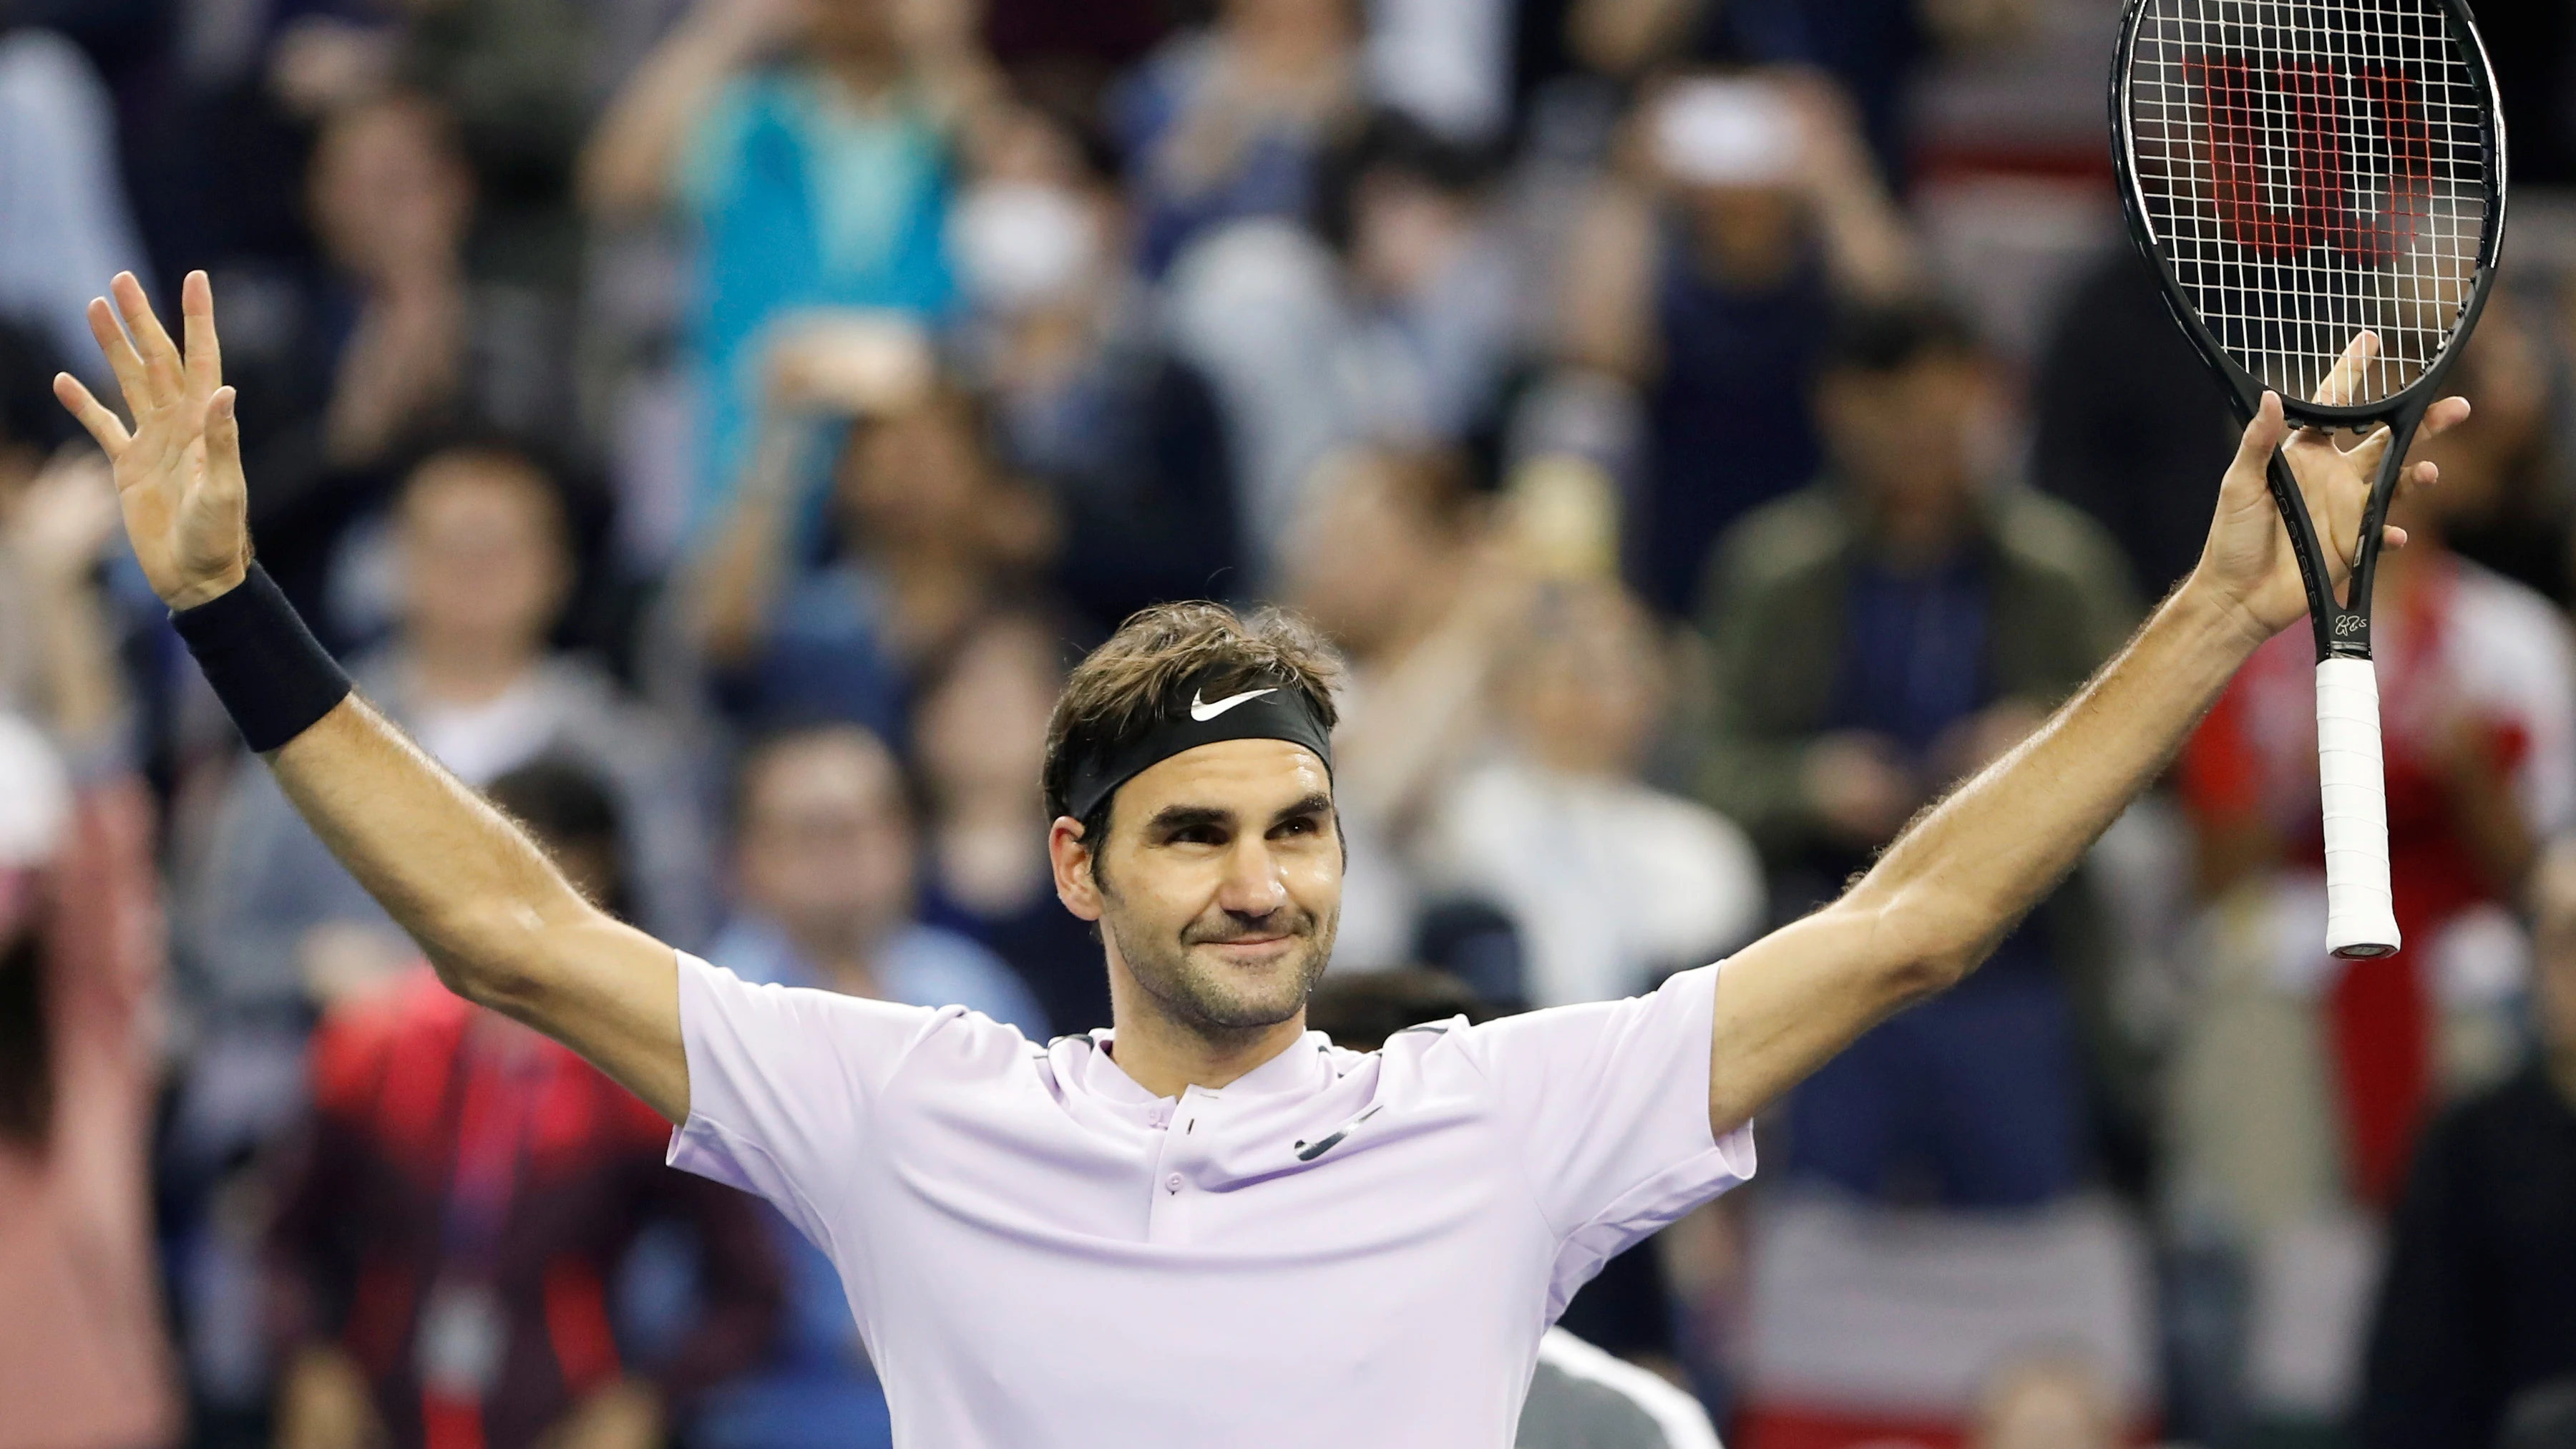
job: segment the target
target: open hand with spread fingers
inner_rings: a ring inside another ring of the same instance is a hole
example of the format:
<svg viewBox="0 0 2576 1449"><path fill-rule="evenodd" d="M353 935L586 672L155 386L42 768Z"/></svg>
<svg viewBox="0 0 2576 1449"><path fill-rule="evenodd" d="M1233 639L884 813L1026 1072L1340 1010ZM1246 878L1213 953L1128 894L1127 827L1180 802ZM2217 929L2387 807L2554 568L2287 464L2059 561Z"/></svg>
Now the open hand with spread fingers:
<svg viewBox="0 0 2576 1449"><path fill-rule="evenodd" d="M241 584L249 563L246 486L241 464L234 389L223 385L209 279L202 271L189 273L182 288L184 352L165 330L132 273L120 273L111 284L114 301L93 299L87 320L117 379L133 421L131 428L69 373L56 376L54 393L94 437L111 460L125 528L146 578L172 610L194 608Z"/></svg>

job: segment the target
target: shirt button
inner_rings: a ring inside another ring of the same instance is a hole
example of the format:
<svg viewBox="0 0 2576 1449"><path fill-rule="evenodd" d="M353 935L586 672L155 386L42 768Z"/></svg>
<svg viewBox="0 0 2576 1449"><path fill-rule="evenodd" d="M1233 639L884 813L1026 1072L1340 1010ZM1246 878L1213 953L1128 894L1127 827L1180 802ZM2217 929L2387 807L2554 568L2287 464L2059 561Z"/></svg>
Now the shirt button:
<svg viewBox="0 0 2576 1449"><path fill-rule="evenodd" d="M1165 1110L1157 1108L1149 1113L1149 1122L1152 1127L1159 1129L1166 1127L1171 1115Z"/></svg>
<svg viewBox="0 0 2576 1449"><path fill-rule="evenodd" d="M1176 1172L1166 1176L1165 1185L1168 1193L1175 1194L1180 1191L1183 1184L1182 1176Z"/></svg>

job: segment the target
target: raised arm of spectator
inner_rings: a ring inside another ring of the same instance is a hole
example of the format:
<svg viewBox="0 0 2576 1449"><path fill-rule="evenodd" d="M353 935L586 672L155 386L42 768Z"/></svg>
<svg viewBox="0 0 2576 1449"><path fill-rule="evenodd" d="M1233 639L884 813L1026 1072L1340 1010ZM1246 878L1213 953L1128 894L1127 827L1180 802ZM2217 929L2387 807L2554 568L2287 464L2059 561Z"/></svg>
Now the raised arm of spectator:
<svg viewBox="0 0 2576 1449"><path fill-rule="evenodd" d="M1921 276L1915 238L1871 157L1849 98L1825 77L1791 74L1780 79L1804 132L1804 152L1798 175L1814 216L1829 275L1840 292L1854 298L1883 299L1919 284Z"/></svg>
<svg viewBox="0 0 2576 1449"><path fill-rule="evenodd" d="M146 576L197 647L227 705L322 842L420 945L451 989L532 1025L575 1049L675 1123L687 1117L688 1083L680 1035L676 957L670 948L613 919L578 894L535 844L478 795L445 771L346 685L262 576L253 578L233 391L222 384L210 286L202 273L191 273L183 289L185 352L171 340L130 273L114 279L115 304L93 301L89 321L130 406L132 429L66 373L55 390L112 459L124 526ZM273 682L274 701L255 692ZM192 613L227 603L221 614Z"/></svg>
<svg viewBox="0 0 2576 1449"><path fill-rule="evenodd" d="M124 717L122 684L118 675L113 638L94 576L103 545L116 527L115 508L102 465L94 456L58 455L29 484L13 510L6 535L11 569L21 581L39 656L39 678L50 725L62 745L77 752L105 742Z"/></svg>
<svg viewBox="0 0 2576 1449"><path fill-rule="evenodd" d="M1715 998L1710 1110L1713 1128L1731 1130L1893 1011L1962 980L2075 863L2109 822L2152 780L2242 662L2265 640L2306 614L2305 595L2266 481L2268 460L2277 449L2289 459L2323 537L2356 541L2371 478L2389 437L2384 428L2344 451L2322 432L2290 433L2277 399L2267 395L2223 483L2216 516L2199 566L2120 653L2031 737L1923 815L1838 902L1738 953L1720 975ZM2363 333L2327 382L2327 397L2340 397L2376 353L2376 340ZM2465 400L2436 403L2424 426L2439 432L2467 417ZM2348 545L2334 560L2338 586L2349 565ZM2407 481L2430 482L2432 466L2418 463Z"/></svg>
<svg viewBox="0 0 2576 1449"><path fill-rule="evenodd" d="M782 40L795 20L793 0L701 0L639 67L610 104L580 159L578 186L584 205L596 215L619 217L651 214L670 202L688 137L730 79Z"/></svg>
<svg viewBox="0 0 2576 1449"><path fill-rule="evenodd" d="M721 670L742 667L758 656L789 569L787 554L795 517L794 487L805 431L792 421L772 415L765 423L749 469L715 538L692 563L684 587L684 628L704 662Z"/></svg>

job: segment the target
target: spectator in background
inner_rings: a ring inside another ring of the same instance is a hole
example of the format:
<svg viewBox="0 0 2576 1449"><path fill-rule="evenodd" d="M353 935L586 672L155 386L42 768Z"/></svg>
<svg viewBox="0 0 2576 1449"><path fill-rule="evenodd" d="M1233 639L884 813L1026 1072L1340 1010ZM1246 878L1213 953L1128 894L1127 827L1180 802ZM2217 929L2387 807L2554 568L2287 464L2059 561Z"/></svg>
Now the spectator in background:
<svg viewBox="0 0 2576 1449"><path fill-rule="evenodd" d="M1911 302L1850 312L1836 324L1815 396L1815 413L1833 464L1826 480L1748 516L1722 542L1702 619L1716 654L1716 716L1701 777L1702 798L1750 829L1772 865L1778 909L1792 916L1829 897L1932 796L2014 745L2121 643L2138 614L2111 542L2072 509L1986 478L1972 443L1979 418L1995 405L1993 372L1960 317L1937 303ZM1880 1026L1798 1088L1789 1105L1791 1173L1819 1176L1865 1198L1928 1196L1952 1208L2030 1207L2069 1193L2085 1168L2083 1023L2102 985L2083 892L2062 890L2010 937L1966 987Z"/></svg>
<svg viewBox="0 0 2576 1449"><path fill-rule="evenodd" d="M1047 1019L1059 1032L1084 1031L1110 1023L1110 1002L1100 946L1089 925L1066 911L1058 899L1045 841L1049 824L1038 786L1049 719L1063 680L1065 644L1039 615L1000 612L970 628L923 683L909 736L926 812L923 829L922 920L974 938L1005 959L1033 994Z"/></svg>
<svg viewBox="0 0 2576 1449"><path fill-rule="evenodd" d="M585 236L574 192L575 171L594 122L653 31L677 7L673 0L401 0L408 19L396 75L438 99L455 118L458 137L481 199L467 256L477 283L506 289L511 305L522 311L567 307L581 283ZM564 318L523 316L519 326L537 336L560 326Z"/></svg>
<svg viewBox="0 0 2576 1449"><path fill-rule="evenodd" d="M45 415L52 375L58 370L53 352L41 334L0 317L0 500L16 500L45 471L56 450L69 440L61 434L59 404L52 419ZM30 597L23 568L0 569L0 709L25 710L40 684L37 674L44 644L33 612L38 601Z"/></svg>
<svg viewBox="0 0 2576 1449"><path fill-rule="evenodd" d="M1491 541L1488 500L1470 486L1464 462L1450 454L1358 449L1327 458L1310 490L1308 507L1281 556L1291 562L1285 597L1349 656L1335 741L1336 805L1348 852L1335 969L1394 967L1416 960L1426 898L1410 855L1425 814L1455 763L1475 756L1490 739L1484 704L1495 663L1525 608L1526 580Z"/></svg>
<svg viewBox="0 0 2576 1449"><path fill-rule="evenodd" d="M1353 136L1325 153L1319 170L1316 229L1341 256L1350 296L1353 356L1366 435L1403 445L1459 444L1494 426L1505 370L1517 359L1520 275L1490 215L1488 192L1492 167L1485 153L1445 138L1401 111L1379 110Z"/></svg>
<svg viewBox="0 0 2576 1449"><path fill-rule="evenodd" d="M1000 959L965 937L915 919L916 842L899 766L880 740L853 726L833 725L780 734L750 749L740 765L735 800L734 880L739 912L707 950L707 960L753 982L817 988L917 1005L958 1005L1014 1025L1032 1040L1047 1040L1048 1020L1030 992ZM710 1449L858 1449L892 1443L888 1410L832 1262L781 1216L768 1212L771 1235L788 1267L785 1329L758 1370L719 1394L700 1423L696 1442Z"/></svg>
<svg viewBox="0 0 2576 1449"><path fill-rule="evenodd" d="M756 468L686 585L684 626L728 715L756 730L823 719L855 722L888 737L900 736L909 680L1000 598L1034 583L1055 546L1056 523L1042 496L999 470L987 451L989 431L980 399L935 376L918 332L836 325L782 340L773 369L770 415ZM815 421L843 422L822 538L813 538L799 495L805 442Z"/></svg>
<svg viewBox="0 0 2576 1449"><path fill-rule="evenodd" d="M1129 183L1139 210L1138 251L1147 275L1159 277L1195 234L1219 223L1253 217L1302 218L1311 207L1314 159L1337 127L1352 117L1362 99L1358 61L1359 21L1355 0L1222 0L1212 26L1170 39L1145 61L1111 100L1112 116L1128 159Z"/></svg>
<svg viewBox="0 0 2576 1449"><path fill-rule="evenodd" d="M1529 978L1518 995L1534 1007L1640 995L1665 972L1715 960L1756 933L1768 918L1760 862L1744 833L1708 807L1653 790L1637 776L1666 715L1673 660L1650 616L1616 584L1551 585L1534 601L1524 630L1497 660L1493 693L1502 720L1503 751L1466 771L1440 794L1419 852L1433 881L1505 905L1525 946Z"/></svg>
<svg viewBox="0 0 2576 1449"><path fill-rule="evenodd" d="M147 1172L157 1096L163 951L150 800L119 736L128 723L92 573L115 513L100 465L87 458L0 489L0 579L23 589L38 627L31 691L44 702L43 727L23 713L0 713L0 1445L8 1449L135 1449L174 1442L182 1427L153 1254L153 1205Z"/></svg>
<svg viewBox="0 0 2576 1449"><path fill-rule="evenodd" d="M2125 240L2087 266L2066 290L2031 368L2033 485L2086 511L2118 542L2143 593L2160 596L2197 564L2217 497L2217 482L2233 454L2238 429L2224 395L2172 318L2153 270Z"/></svg>
<svg viewBox="0 0 2576 1449"><path fill-rule="evenodd" d="M2338 963L2309 941L2276 950L2273 977L2321 996L2325 1075L2344 1153L2345 1186L2354 1200L2377 1208L2394 1200L2422 1113L2469 1062L2442 1060L2443 1043L2478 1039L2460 1028L2502 1011L2518 984L2517 944L2505 908L2538 844L2576 826L2576 635L2549 600L2457 555L2447 546L2451 520L2495 508L2514 431L2534 425L2531 408L2513 405L2514 383L2499 379L2497 413L2482 408L2453 438L2427 441L2421 455L2441 466L2442 486L2399 499L2389 519L2409 532L2409 547L2384 555L2371 600L2396 918L2408 949L2382 961ZM2196 839L2201 888L2215 899L2241 886L2274 899L2307 899L2324 871L2318 799L2312 641L2294 629L2268 644L2244 668L2184 750L2179 778ZM2485 399L2493 370L2525 355L2507 321L2490 349L2483 327L2451 374L2466 395Z"/></svg>
<svg viewBox="0 0 2576 1449"><path fill-rule="evenodd" d="M1065 540L1054 578L1068 602L1104 631L1147 604L1244 590L1231 435L1209 379L1174 351L1163 316L1129 260L1129 211L1107 158L1091 155L1072 131L1035 109L1002 107L976 149L976 177L959 202L951 235L974 322L971 348L979 381L991 390L1001 453L1050 492L1062 516Z"/></svg>
<svg viewBox="0 0 2576 1449"><path fill-rule="evenodd" d="M1911 122L1921 79L1940 51L1963 52L2008 41L2029 28L2043 6L2028 0L1751 0L1700 8L1702 52L1761 64L1812 68L1828 75L1853 97L1862 132L1890 188L1903 191L1915 161Z"/></svg>
<svg viewBox="0 0 2576 1449"><path fill-rule="evenodd" d="M270 358L271 367L303 375L282 388L284 414L264 418L251 432L264 485L254 509L267 567L343 644L365 642L376 620L351 617L344 590L408 468L442 437L487 428L561 439L570 387L568 353L544 359L545 377L498 365L496 334L511 325L504 312L479 299L467 271L467 244L477 206L474 180L448 112L421 94L395 91L341 107L321 122L307 185L311 222L327 268L308 296L293 358Z"/></svg>
<svg viewBox="0 0 2576 1449"><path fill-rule="evenodd" d="M467 447L434 454L413 471L396 506L395 528L400 624L388 645L354 665L360 687L460 778L479 785L544 755L563 755L599 772L623 817L638 923L689 942L705 939L711 913L711 883L696 771L669 727L627 699L593 662L547 652L547 637L571 579L563 504L551 479L527 457L494 448ZM410 958L410 947L301 823L265 770L235 775L194 897L189 938L212 995L227 1009L274 1009L330 999Z"/></svg>
<svg viewBox="0 0 2576 1449"><path fill-rule="evenodd" d="M2470 439L2451 441L2444 466L2470 468L2477 481L2475 501L2445 510L2445 542L2452 550L2542 594L2563 607L2576 597L2576 505L2559 474L2553 411L2560 403L2553 381L2563 370L2563 349L2551 347L2545 298L2518 290L2485 310L2474 340L2479 354L2477 403L2483 424Z"/></svg>
<svg viewBox="0 0 2576 1449"><path fill-rule="evenodd" d="M847 994L914 1004L962 1005L1020 1027L1026 1037L1043 1041L1052 1033L1034 998L1000 958L961 935L917 920L918 842L899 764L881 740L852 725L822 725L780 733L749 749L739 768L735 802L734 882L738 911L708 947L707 959L751 981L826 988Z"/></svg>
<svg viewBox="0 0 2576 1449"><path fill-rule="evenodd" d="M953 283L944 238L950 203L951 137L989 97L994 83L972 36L971 7L956 0L901 6L894 0L840 0L807 6L782 0L701 0L612 103L583 162L583 190L594 213L618 218L677 208L694 224L697 249L693 346L704 395L703 458L695 518L706 519L722 504L750 456L773 328L806 309L866 307L938 317L952 305Z"/></svg>
<svg viewBox="0 0 2576 1449"><path fill-rule="evenodd" d="M83 375L97 381L85 315L89 299L99 294L102 279L120 270L146 271L144 255L129 212L117 156L117 123L111 99L90 61L73 42L49 31L19 28L6 8L0 8L0 314L41 330L59 356L78 359Z"/></svg>
<svg viewBox="0 0 2576 1449"><path fill-rule="evenodd" d="M2479 1449L2495 1444L2515 1396L2561 1382L2561 1430L2567 1422L2564 1381L2576 1372L2576 849L2563 842L2549 850L2533 873L2529 895L2534 943L2534 1010L2540 1049L2507 1080L2458 1103L2425 1132L2393 1221L2391 1254L2370 1339L2357 1442L2361 1449Z"/></svg>
<svg viewBox="0 0 2576 1449"><path fill-rule="evenodd" d="M1652 606L1674 614L1688 609L1715 540L1747 511L1812 481L1821 457L1807 403L1828 322L1839 302L1887 299L1908 284L1915 273L1912 238L1870 162L1843 97L1815 78L1754 74L1683 79L1648 90L1634 113L1628 164L1603 185L1578 226L1562 276L1560 347L1565 361L1631 381L1645 401L1648 460L1628 535L1631 576Z"/></svg>
<svg viewBox="0 0 2576 1449"><path fill-rule="evenodd" d="M1338 447L1368 444L1414 452L1484 444L1496 430L1502 387L1518 343L1517 273L1493 220L1483 157L1392 111L1352 114L1346 134L1318 153L1306 226L1278 218L1241 221L1213 232L1176 266L1165 285L1176 343L1216 384L1239 452L1238 494L1256 591L1278 588L1282 537L1295 525L1322 460Z"/></svg>
<svg viewBox="0 0 2576 1449"><path fill-rule="evenodd" d="M316 1034L312 1059L314 1117L287 1170L270 1242L274 1322L287 1354L277 1409L279 1449L521 1449L549 1441L571 1449L656 1449L699 1392L751 1365L769 1339L778 1300L777 1266L751 1199L664 1166L668 1124L566 1048L446 992L422 965L393 985L334 1005ZM617 811L607 785L577 765L538 760L492 782L493 802L525 824L578 888L610 910L629 895ZM684 1223L696 1240L700 1310L667 1359L629 1365L620 1355L610 1288L637 1235L656 1222Z"/></svg>

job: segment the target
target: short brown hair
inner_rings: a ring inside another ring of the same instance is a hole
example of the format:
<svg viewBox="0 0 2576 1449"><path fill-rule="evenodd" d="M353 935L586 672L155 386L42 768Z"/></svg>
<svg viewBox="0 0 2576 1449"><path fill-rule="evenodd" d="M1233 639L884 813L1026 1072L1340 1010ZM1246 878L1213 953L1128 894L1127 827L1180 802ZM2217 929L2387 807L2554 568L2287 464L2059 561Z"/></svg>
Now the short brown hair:
<svg viewBox="0 0 2576 1449"><path fill-rule="evenodd" d="M1339 659L1320 633L1295 614L1269 607L1247 617L1216 602L1158 604L1138 612L1072 670L1053 710L1048 727L1043 774L1044 799L1051 818L1070 814L1073 776L1080 761L1123 748L1182 706L1185 690L1202 686L1212 692L1231 692L1248 684L1279 682L1303 695L1329 730L1338 720L1332 694L1342 673ZM1106 799L1084 823L1087 840L1097 847L1110 811Z"/></svg>

